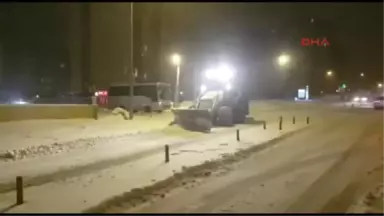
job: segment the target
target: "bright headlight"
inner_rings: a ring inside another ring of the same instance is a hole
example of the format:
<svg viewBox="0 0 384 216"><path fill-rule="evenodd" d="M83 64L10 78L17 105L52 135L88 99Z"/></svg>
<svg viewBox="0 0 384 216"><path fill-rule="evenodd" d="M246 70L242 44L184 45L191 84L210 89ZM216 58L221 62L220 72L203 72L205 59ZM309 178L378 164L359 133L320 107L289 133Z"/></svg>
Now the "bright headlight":
<svg viewBox="0 0 384 216"><path fill-rule="evenodd" d="M214 69L210 69L205 72L205 75L207 79L209 79L219 81L224 83L229 81L233 78L234 74L234 70L230 67L227 65L223 64L218 67L219 68Z"/></svg>
<svg viewBox="0 0 384 216"><path fill-rule="evenodd" d="M227 91L231 90L232 87L231 84L227 83L229 84L226 84L225 88L227 89L225 90L229 90Z"/></svg>
<svg viewBox="0 0 384 216"><path fill-rule="evenodd" d="M29 102L24 101L21 99L13 101L12 100L12 104L26 104Z"/></svg>
<svg viewBox="0 0 384 216"><path fill-rule="evenodd" d="M361 100L360 99L359 97L356 97L352 100L357 101Z"/></svg>
<svg viewBox="0 0 384 216"><path fill-rule="evenodd" d="M206 71L205 74L206 78L211 79L215 79L217 76L217 71L213 70L214 69L210 69Z"/></svg>
<svg viewBox="0 0 384 216"><path fill-rule="evenodd" d="M226 65L222 65L218 68L218 72L221 74L218 76L218 79L224 82L226 82L232 79L234 74L233 70L228 66Z"/></svg>
<svg viewBox="0 0 384 216"><path fill-rule="evenodd" d="M201 85L200 90L201 92L205 92L207 89L208 88L204 85Z"/></svg>
<svg viewBox="0 0 384 216"><path fill-rule="evenodd" d="M360 99L362 100L360 101L366 102L368 99L366 97L364 97Z"/></svg>

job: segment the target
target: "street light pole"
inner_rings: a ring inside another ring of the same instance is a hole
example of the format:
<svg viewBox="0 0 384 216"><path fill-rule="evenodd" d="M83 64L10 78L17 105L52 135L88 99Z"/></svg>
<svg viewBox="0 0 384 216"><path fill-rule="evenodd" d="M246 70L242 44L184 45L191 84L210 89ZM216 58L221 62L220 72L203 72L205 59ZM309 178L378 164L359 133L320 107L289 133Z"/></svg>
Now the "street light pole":
<svg viewBox="0 0 384 216"><path fill-rule="evenodd" d="M176 67L176 82L174 96L174 104L177 105L179 101L179 86L180 74L181 56L177 54L173 54L171 58L172 64L174 64Z"/></svg>
<svg viewBox="0 0 384 216"><path fill-rule="evenodd" d="M133 6L133 2L131 2L130 5L130 93L129 112L129 119L132 120L134 116L134 92L135 77L134 74L134 57L133 59L134 51L133 42L134 32L133 11L134 13Z"/></svg>
<svg viewBox="0 0 384 216"><path fill-rule="evenodd" d="M175 72L177 73L176 80L175 92L174 97L175 104L177 105L179 101L179 88L180 72L180 65L177 65L176 68L177 71Z"/></svg>
<svg viewBox="0 0 384 216"><path fill-rule="evenodd" d="M282 94L284 96L285 96L285 92L289 92L290 84L290 80L289 80L291 76L291 69L290 65L291 59L290 55L285 54L281 54L281 55L277 57L277 63L281 70L285 70L283 72L283 84L281 88Z"/></svg>

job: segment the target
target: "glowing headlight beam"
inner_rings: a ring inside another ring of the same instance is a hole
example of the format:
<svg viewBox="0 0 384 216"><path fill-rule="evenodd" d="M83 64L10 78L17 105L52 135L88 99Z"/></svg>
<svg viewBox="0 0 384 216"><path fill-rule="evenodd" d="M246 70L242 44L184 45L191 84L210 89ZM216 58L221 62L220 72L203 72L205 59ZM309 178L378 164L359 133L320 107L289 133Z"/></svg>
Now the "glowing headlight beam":
<svg viewBox="0 0 384 216"><path fill-rule="evenodd" d="M226 84L225 88L227 89L225 90L229 90L228 91L232 89L232 88L231 84L227 83L229 84Z"/></svg>
<svg viewBox="0 0 384 216"><path fill-rule="evenodd" d="M13 100L12 104L26 104L29 102L24 101L21 99L18 100L14 101Z"/></svg>
<svg viewBox="0 0 384 216"><path fill-rule="evenodd" d="M226 83L227 82L231 80L234 76L234 70L229 66L225 64L218 65L220 66L214 69L209 69L206 71L205 72L205 77L208 79L215 80Z"/></svg>
<svg viewBox="0 0 384 216"><path fill-rule="evenodd" d="M200 90L201 92L205 92L207 89L208 88L204 85L201 85Z"/></svg>
<svg viewBox="0 0 384 216"><path fill-rule="evenodd" d="M234 74L233 70L228 66L226 65L222 65L218 68L218 72L221 74L217 77L222 81L228 81L232 79Z"/></svg>

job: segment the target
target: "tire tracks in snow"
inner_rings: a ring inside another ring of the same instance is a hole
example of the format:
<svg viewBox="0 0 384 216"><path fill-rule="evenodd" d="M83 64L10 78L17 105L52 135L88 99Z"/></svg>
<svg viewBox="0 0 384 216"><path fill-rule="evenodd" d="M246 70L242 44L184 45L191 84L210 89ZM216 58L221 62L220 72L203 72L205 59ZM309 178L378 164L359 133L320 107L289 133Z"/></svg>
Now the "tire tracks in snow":
<svg viewBox="0 0 384 216"><path fill-rule="evenodd" d="M375 122L366 127L364 131L357 141L353 143L350 147L331 168L312 184L310 188L304 193L293 203L289 206L286 212L303 212L301 213L308 212L309 209L318 209L319 212L326 213L334 213L336 212L345 213L354 200L360 184L359 174L363 174L364 170L370 162L369 160L363 160L372 155L368 153L376 152L375 151L382 155L382 148L377 148L378 140L376 135L382 133L382 127L375 128L378 122ZM316 194L316 199L313 198L314 194Z"/></svg>

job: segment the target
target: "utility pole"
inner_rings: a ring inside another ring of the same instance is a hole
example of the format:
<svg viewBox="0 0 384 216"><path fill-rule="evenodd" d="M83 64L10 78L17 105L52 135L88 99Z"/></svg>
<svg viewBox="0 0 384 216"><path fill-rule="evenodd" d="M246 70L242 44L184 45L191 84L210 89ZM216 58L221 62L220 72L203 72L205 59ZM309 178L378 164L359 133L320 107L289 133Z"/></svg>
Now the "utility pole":
<svg viewBox="0 0 384 216"><path fill-rule="evenodd" d="M135 77L134 72L134 44L133 42L134 32L133 11L134 13L133 6L134 2L131 2L130 5L130 77L130 94L129 113L129 119L132 120L134 116L134 92Z"/></svg>
<svg viewBox="0 0 384 216"><path fill-rule="evenodd" d="M2 83L3 67L4 69L3 64L3 53L2 44L0 44L0 87Z"/></svg>

